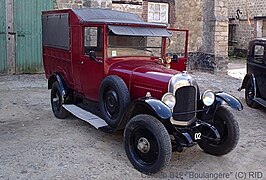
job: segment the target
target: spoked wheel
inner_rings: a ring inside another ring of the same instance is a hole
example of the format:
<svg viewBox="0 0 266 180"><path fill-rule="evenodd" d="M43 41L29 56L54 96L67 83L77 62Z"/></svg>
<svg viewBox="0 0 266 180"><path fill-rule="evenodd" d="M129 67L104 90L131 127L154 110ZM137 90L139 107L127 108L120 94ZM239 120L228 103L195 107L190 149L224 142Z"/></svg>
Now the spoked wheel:
<svg viewBox="0 0 266 180"><path fill-rule="evenodd" d="M207 153L214 155L219 156L226 154L233 150L236 146L238 142L239 138L239 127L237 122L234 118L234 117L230 111L224 107L220 106L216 111L212 125L218 130L221 139L219 141L215 141L206 139L202 139L202 140L198 142L198 144L202 150L203 150Z"/></svg>
<svg viewBox="0 0 266 180"><path fill-rule="evenodd" d="M63 101L62 96L60 91L58 82L57 81L53 83L51 91L51 103L53 112L55 116L56 117L60 119L66 118L68 115L68 111L64 109L63 105L62 107Z"/></svg>
<svg viewBox="0 0 266 180"><path fill-rule="evenodd" d="M256 108L260 105L258 103L254 101L255 93L254 88L251 81L249 81L246 86L245 91L245 97L246 103L249 107Z"/></svg>
<svg viewBox="0 0 266 180"><path fill-rule="evenodd" d="M137 115L130 120L125 129L124 134L125 151L130 161L135 168L141 172L148 173L155 173L169 164L171 157L172 150L170 137L166 129L160 121L153 117L149 115Z"/></svg>
<svg viewBox="0 0 266 180"><path fill-rule="evenodd" d="M99 101L101 113L104 119L108 125L114 128L116 128L120 125L120 121L122 117L125 110L129 104L130 102L130 97L128 89L125 83L120 77L116 76L109 76L105 78L101 84L99 95Z"/></svg>

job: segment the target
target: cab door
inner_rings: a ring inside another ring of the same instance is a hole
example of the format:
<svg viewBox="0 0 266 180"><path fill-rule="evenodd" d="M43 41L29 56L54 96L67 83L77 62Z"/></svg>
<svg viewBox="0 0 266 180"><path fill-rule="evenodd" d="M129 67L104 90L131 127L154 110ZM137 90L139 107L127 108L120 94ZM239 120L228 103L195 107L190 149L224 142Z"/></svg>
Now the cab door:
<svg viewBox="0 0 266 180"><path fill-rule="evenodd" d="M81 69L80 78L82 90L85 97L91 100L96 101L98 100L98 94L100 85L102 80L104 76L103 54L103 27L101 26L92 26L88 27L84 27L83 30L83 45L82 54L80 59Z"/></svg>
<svg viewBox="0 0 266 180"><path fill-rule="evenodd" d="M262 43L258 43L253 45L251 55L248 56L247 68L248 74L254 74L256 81L257 89L259 93L258 96L263 98L266 99L266 59L266 45L260 44Z"/></svg>
<svg viewBox="0 0 266 180"><path fill-rule="evenodd" d="M171 29L166 29L171 32L172 36L166 39L166 48L165 53L166 51L166 56L168 56L172 57L171 68L180 71L185 71L186 69L188 58L188 39L189 31L187 30L175 29L169 28Z"/></svg>
<svg viewBox="0 0 266 180"><path fill-rule="evenodd" d="M263 86L263 90L262 97L264 99L266 99L266 46L264 43L264 48L263 63L263 69L262 73L264 74L262 76L263 80L263 84L262 82Z"/></svg>

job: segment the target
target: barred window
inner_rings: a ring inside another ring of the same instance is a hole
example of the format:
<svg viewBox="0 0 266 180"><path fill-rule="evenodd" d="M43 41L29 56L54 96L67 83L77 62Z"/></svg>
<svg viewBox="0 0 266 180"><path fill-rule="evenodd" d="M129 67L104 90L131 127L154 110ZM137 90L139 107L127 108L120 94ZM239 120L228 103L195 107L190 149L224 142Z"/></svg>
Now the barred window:
<svg viewBox="0 0 266 180"><path fill-rule="evenodd" d="M168 23L168 13L169 5L166 3L158 3L148 2L148 22L164 23Z"/></svg>

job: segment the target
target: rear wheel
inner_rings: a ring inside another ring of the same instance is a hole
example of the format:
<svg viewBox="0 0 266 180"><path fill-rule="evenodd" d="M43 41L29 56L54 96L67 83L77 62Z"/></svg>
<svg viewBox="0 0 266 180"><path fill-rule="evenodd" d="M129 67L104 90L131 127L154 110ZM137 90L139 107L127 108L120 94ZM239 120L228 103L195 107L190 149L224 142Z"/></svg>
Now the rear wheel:
<svg viewBox="0 0 266 180"><path fill-rule="evenodd" d="M222 106L221 106L216 111L212 125L217 129L220 135L220 141L216 142L211 140L203 139L202 140L198 142L198 144L202 150L209 154L220 156L228 153L233 150L236 146L238 142L239 138L239 127L237 122L234 118L233 114L226 108Z"/></svg>
<svg viewBox="0 0 266 180"><path fill-rule="evenodd" d="M51 104L53 112L55 116L56 117L60 119L63 119L67 117L68 115L68 111L64 109L63 104L63 100L62 95L60 90L59 85L57 81L55 81L52 86L51 93Z"/></svg>
<svg viewBox="0 0 266 180"><path fill-rule="evenodd" d="M160 121L153 117L149 115L137 115L130 120L127 125L124 132L124 144L126 153L130 161L135 168L141 172L148 173L155 173L169 164L171 158L172 150L171 142L170 137L166 129Z"/></svg>
<svg viewBox="0 0 266 180"><path fill-rule="evenodd" d="M246 86L245 91L245 97L246 103L249 107L256 108L260 105L256 102L254 100L255 95L254 86L253 86L251 81L249 80Z"/></svg>

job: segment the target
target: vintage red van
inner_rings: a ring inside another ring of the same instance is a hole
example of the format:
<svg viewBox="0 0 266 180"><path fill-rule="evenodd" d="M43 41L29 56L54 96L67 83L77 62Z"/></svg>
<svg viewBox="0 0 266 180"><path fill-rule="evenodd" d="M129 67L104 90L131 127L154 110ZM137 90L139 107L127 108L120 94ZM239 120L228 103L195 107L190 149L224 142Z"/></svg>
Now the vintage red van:
<svg viewBox="0 0 266 180"><path fill-rule="evenodd" d="M141 172L154 173L165 167L170 161L172 151L182 151L184 147L188 147L198 144L207 153L219 156L226 154L235 148L239 137L239 129L238 124L233 115L225 105L237 110L242 110L242 105L238 99L224 92L213 92L209 90L201 94L195 80L186 72L184 67L187 56L187 40L184 53L167 53L167 49L172 40L172 32L164 25L145 22L135 14L104 9L68 9L42 12L42 28L43 61L46 76L48 80L48 87L51 91L51 104L54 115L58 118L66 118L69 112L86 121L98 129L109 132L113 132L120 129L124 129L124 144L126 153L133 166ZM90 104L88 109L85 104ZM171 29L176 32L179 30Z"/></svg>

